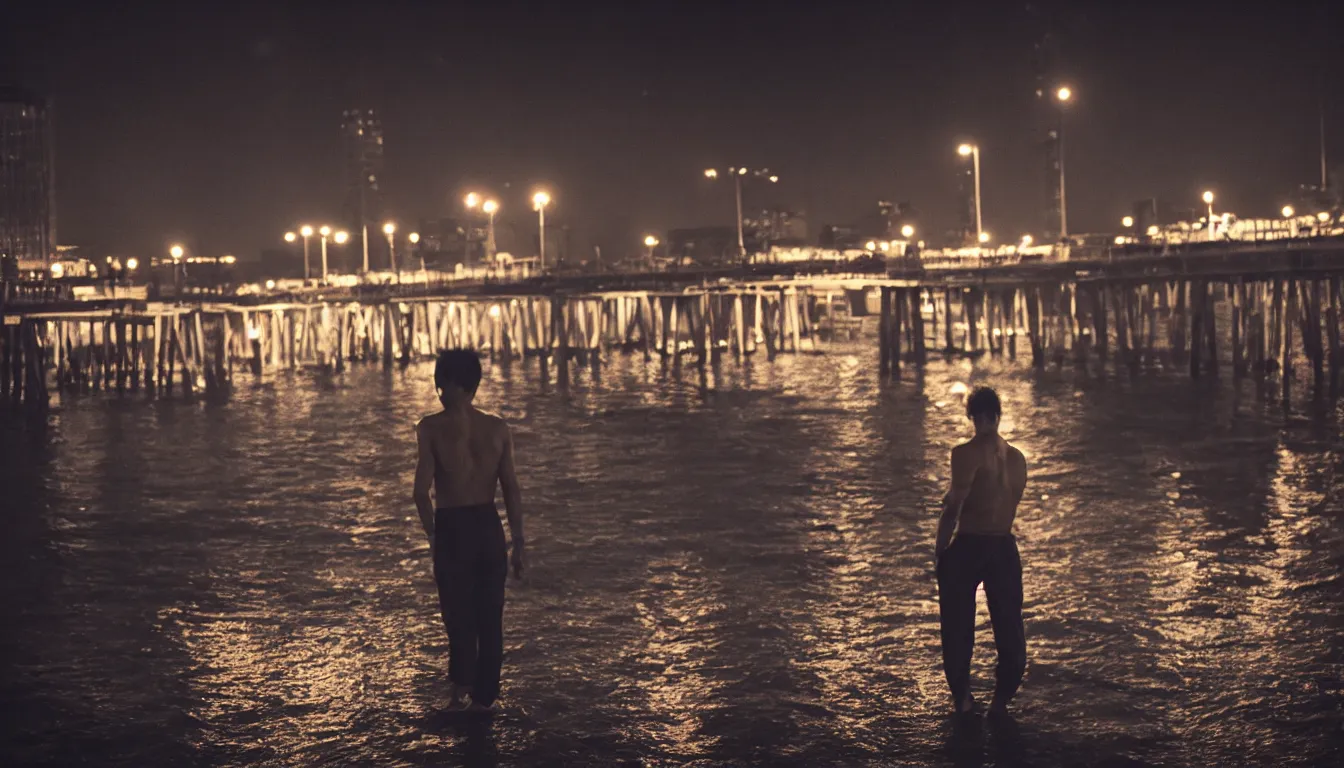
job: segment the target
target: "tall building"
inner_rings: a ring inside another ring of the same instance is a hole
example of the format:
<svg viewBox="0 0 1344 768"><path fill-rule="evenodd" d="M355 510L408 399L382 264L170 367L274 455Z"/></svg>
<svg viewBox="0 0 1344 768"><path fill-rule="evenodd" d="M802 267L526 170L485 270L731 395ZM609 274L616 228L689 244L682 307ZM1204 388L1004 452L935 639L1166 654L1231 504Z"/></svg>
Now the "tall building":
<svg viewBox="0 0 1344 768"><path fill-rule="evenodd" d="M1066 231L1063 178L1061 167L1063 160L1063 108L1056 96L1059 80L1059 47L1057 38L1047 31L1036 45L1036 74L1035 93L1038 105L1037 110L1038 129L1043 135L1042 147L1045 164L1045 204L1044 228L1045 242L1056 242Z"/></svg>
<svg viewBox="0 0 1344 768"><path fill-rule="evenodd" d="M352 260L343 266L349 270L361 269L367 251L371 270L388 268L387 248L381 233L382 203L380 180L383 170L383 132L380 120L372 109L351 109L344 112L342 123L345 186L344 219L348 224L353 247L348 249Z"/></svg>
<svg viewBox="0 0 1344 768"><path fill-rule="evenodd" d="M35 94L18 88L0 87L0 268L11 275L21 261L51 261L56 249L54 187L54 153L51 109L46 100Z"/></svg>

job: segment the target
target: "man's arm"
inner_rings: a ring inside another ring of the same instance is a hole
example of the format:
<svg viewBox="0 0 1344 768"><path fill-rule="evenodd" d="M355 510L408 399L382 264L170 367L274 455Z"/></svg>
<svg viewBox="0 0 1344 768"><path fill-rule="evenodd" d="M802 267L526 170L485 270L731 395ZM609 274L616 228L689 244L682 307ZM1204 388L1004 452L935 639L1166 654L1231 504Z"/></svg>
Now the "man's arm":
<svg viewBox="0 0 1344 768"><path fill-rule="evenodd" d="M499 468L499 481L502 489L513 549L513 563L516 575L520 576L523 566L522 554L524 541L522 508L521 503L521 492L515 471L513 443L511 432L504 423L504 445Z"/></svg>
<svg viewBox="0 0 1344 768"><path fill-rule="evenodd" d="M430 439L426 434L423 422L416 426L418 449L418 459L414 483L413 496L422 525L432 547L434 538L434 507L430 493L434 476L434 459Z"/></svg>
<svg viewBox="0 0 1344 768"><path fill-rule="evenodd" d="M973 456L967 446L956 446L951 453L951 466L952 474L950 488L944 500L944 506L938 525L935 550L936 556L940 556L950 545L963 504L970 492L976 469Z"/></svg>

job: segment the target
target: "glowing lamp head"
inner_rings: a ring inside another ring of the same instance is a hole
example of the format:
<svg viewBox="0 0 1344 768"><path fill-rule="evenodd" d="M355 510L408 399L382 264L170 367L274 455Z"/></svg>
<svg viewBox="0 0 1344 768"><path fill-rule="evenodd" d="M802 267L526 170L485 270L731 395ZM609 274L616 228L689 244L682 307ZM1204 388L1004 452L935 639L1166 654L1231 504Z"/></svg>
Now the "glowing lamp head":
<svg viewBox="0 0 1344 768"><path fill-rule="evenodd" d="M1318 220L1323 223L1328 222L1330 218L1330 214L1327 212L1321 212L1316 215Z"/></svg>
<svg viewBox="0 0 1344 768"><path fill-rule="evenodd" d="M776 183L779 181L779 177L776 175L772 175L768 177L768 178L771 183Z"/></svg>
<svg viewBox="0 0 1344 768"><path fill-rule="evenodd" d="M538 191L533 196L532 200L535 210L543 210L551 201L549 194L543 191Z"/></svg>
<svg viewBox="0 0 1344 768"><path fill-rule="evenodd" d="M1151 237L1159 234L1160 230L1157 225L1150 225L1147 229L1147 235Z"/></svg>
<svg viewBox="0 0 1344 768"><path fill-rule="evenodd" d="M391 222L388 222L383 225L382 231L389 236L394 234L396 230L395 224Z"/></svg>
<svg viewBox="0 0 1344 768"><path fill-rule="evenodd" d="M748 173L748 169L744 167L745 168L740 168L737 170L738 174L744 176Z"/></svg>
<svg viewBox="0 0 1344 768"><path fill-rule="evenodd" d="M50 267L50 273L54 279L59 279L63 277L65 269L63 264L59 263L53 263Z"/></svg>
<svg viewBox="0 0 1344 768"><path fill-rule="evenodd" d="M408 235L409 241L413 244L417 244L420 240L420 236L418 232L413 232Z"/></svg>
<svg viewBox="0 0 1344 768"><path fill-rule="evenodd" d="M295 232L290 231L285 233L284 240L289 243L293 243L297 240L298 236Z"/></svg>
<svg viewBox="0 0 1344 768"><path fill-rule="evenodd" d="M300 228L299 234L303 237L307 238L312 236L314 231L312 226L305 225Z"/></svg>
<svg viewBox="0 0 1344 768"><path fill-rule="evenodd" d="M901 226L901 233L903 237L907 238L911 238L914 234L915 230L913 226L909 224Z"/></svg>
<svg viewBox="0 0 1344 768"><path fill-rule="evenodd" d="M957 149L958 154L964 157L972 154L974 150L973 146L969 144L961 144Z"/></svg>
<svg viewBox="0 0 1344 768"><path fill-rule="evenodd" d="M319 233L323 238L328 237L331 233L331 228L328 226L323 226L319 229Z"/></svg>
<svg viewBox="0 0 1344 768"><path fill-rule="evenodd" d="M334 236L334 241L338 244L343 244L347 242L349 236L347 232L343 231L337 231Z"/></svg>
<svg viewBox="0 0 1344 768"><path fill-rule="evenodd" d="M482 205L482 210L486 213L492 215L498 211L499 207L498 201L492 199L485 201Z"/></svg>
<svg viewBox="0 0 1344 768"><path fill-rule="evenodd" d="M236 257L232 255L225 255L221 257L220 262L226 265L232 265L236 263Z"/></svg>
<svg viewBox="0 0 1344 768"><path fill-rule="evenodd" d="M269 290L273 290L276 286L276 281L273 279L268 279L265 283L265 287Z"/></svg>
<svg viewBox="0 0 1344 768"><path fill-rule="evenodd" d="M1212 204L1214 200L1214 195L1212 191L1205 191L1202 195L1202 199L1205 204Z"/></svg>
<svg viewBox="0 0 1344 768"><path fill-rule="evenodd" d="M711 168L704 171L704 176L708 179L713 179L717 178L718 174L717 170Z"/></svg>
<svg viewBox="0 0 1344 768"><path fill-rule="evenodd" d="M1123 245L1126 241L1126 237L1122 236L1116 236L1114 240L1115 245Z"/></svg>
<svg viewBox="0 0 1344 768"><path fill-rule="evenodd" d="M126 263L126 267L128 271L135 271L138 267L138 258L132 257L127 259Z"/></svg>
<svg viewBox="0 0 1344 768"><path fill-rule="evenodd" d="M1292 218L1295 214L1295 209L1291 206L1285 206L1281 209L1281 213L1284 218Z"/></svg>
<svg viewBox="0 0 1344 768"><path fill-rule="evenodd" d="M1025 234L1021 239L1021 247L1025 248L1030 246L1033 242L1033 237L1029 234Z"/></svg>
<svg viewBox="0 0 1344 768"><path fill-rule="evenodd" d="M990 239L990 234L987 232L981 232L978 236L978 241L981 243L987 243Z"/></svg>
<svg viewBox="0 0 1344 768"><path fill-rule="evenodd" d="M1058 88L1055 95L1060 102L1069 102L1073 96L1071 89L1067 86L1063 86Z"/></svg>
<svg viewBox="0 0 1344 768"><path fill-rule="evenodd" d="M1122 218L1122 224L1125 228L1129 228L1134 226L1134 218L1131 216L1126 216Z"/></svg>
<svg viewBox="0 0 1344 768"><path fill-rule="evenodd" d="M480 197L477 193L473 192L467 194L464 199L465 206L469 209L475 209L480 203Z"/></svg>
<svg viewBox="0 0 1344 768"><path fill-rule="evenodd" d="M658 238L653 235L646 235L644 242L645 246L652 248L659 244Z"/></svg>
<svg viewBox="0 0 1344 768"><path fill-rule="evenodd" d="M169 250L171 257L175 260L181 259L184 254L184 248L180 245L172 245Z"/></svg>
<svg viewBox="0 0 1344 768"><path fill-rule="evenodd" d="M865 245L865 249L871 252L877 250L877 243L874 241L868 241Z"/></svg>

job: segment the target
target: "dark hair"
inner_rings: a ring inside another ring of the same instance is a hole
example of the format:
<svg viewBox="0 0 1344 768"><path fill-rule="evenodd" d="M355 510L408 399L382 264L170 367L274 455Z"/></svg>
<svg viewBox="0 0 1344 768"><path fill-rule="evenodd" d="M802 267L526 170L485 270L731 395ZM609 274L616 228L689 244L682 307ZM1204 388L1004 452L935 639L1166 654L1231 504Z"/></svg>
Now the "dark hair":
<svg viewBox="0 0 1344 768"><path fill-rule="evenodd" d="M967 416L973 420L981 417L990 416L997 417L1001 416L1001 401L996 391L992 387L983 386L975 389L968 397L966 407Z"/></svg>
<svg viewBox="0 0 1344 768"><path fill-rule="evenodd" d="M448 349L439 352L435 366L434 379L436 387L440 390L447 390L450 384L455 384L468 394L474 393L478 388L482 375L480 360L474 351L463 349Z"/></svg>

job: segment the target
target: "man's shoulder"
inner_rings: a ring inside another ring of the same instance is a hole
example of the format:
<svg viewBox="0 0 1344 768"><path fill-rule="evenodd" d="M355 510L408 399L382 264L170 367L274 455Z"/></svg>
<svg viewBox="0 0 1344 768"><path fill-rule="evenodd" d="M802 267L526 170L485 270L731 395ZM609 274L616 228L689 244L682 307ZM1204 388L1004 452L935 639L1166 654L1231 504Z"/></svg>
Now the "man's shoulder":
<svg viewBox="0 0 1344 768"><path fill-rule="evenodd" d="M474 414L479 423L484 425L493 431L506 431L508 427L507 423L503 417L491 412L479 409L475 409Z"/></svg>

